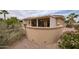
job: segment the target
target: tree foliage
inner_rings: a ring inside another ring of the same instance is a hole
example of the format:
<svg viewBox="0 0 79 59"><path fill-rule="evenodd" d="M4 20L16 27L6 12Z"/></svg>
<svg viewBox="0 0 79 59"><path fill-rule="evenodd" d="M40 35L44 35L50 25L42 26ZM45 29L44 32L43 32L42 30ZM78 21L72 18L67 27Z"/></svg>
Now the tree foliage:
<svg viewBox="0 0 79 59"><path fill-rule="evenodd" d="M19 23L19 19L16 18L18 17L13 17L9 18L5 21L7 24L8 25L14 25Z"/></svg>
<svg viewBox="0 0 79 59"><path fill-rule="evenodd" d="M8 14L10 13L6 10L0 10L0 14L3 14L4 18L5 21L6 19L6 14Z"/></svg>
<svg viewBox="0 0 79 59"><path fill-rule="evenodd" d="M75 18L77 18L79 15L74 13L69 14L66 18L68 20L65 21L67 25L67 27L73 27L73 24L76 23Z"/></svg>

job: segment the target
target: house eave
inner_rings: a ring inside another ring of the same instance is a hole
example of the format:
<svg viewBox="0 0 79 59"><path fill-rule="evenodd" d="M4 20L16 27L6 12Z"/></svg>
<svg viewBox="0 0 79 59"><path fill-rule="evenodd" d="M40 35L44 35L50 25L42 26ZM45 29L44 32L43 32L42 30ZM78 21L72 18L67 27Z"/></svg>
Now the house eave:
<svg viewBox="0 0 79 59"><path fill-rule="evenodd" d="M64 16L60 15L49 15L45 16L36 16L28 17L22 20L30 20L35 19L46 18L50 18L51 17L56 18L60 18L64 19Z"/></svg>

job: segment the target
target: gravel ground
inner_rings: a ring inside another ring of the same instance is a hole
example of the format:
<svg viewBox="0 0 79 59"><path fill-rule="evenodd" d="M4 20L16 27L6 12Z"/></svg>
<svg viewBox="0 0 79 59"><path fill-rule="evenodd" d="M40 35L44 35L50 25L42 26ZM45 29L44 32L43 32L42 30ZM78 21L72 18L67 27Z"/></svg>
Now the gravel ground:
<svg viewBox="0 0 79 59"><path fill-rule="evenodd" d="M40 45L34 42L28 40L28 39L25 38L19 41L14 43L14 44L9 47L11 49L58 49L57 43L50 44L46 45ZM63 32L70 31L75 31L74 28L64 28Z"/></svg>
<svg viewBox="0 0 79 59"><path fill-rule="evenodd" d="M27 40L29 39L24 39L22 40L17 42L10 46L9 49L57 49L58 47L57 48L57 43L45 45L40 45L34 42Z"/></svg>

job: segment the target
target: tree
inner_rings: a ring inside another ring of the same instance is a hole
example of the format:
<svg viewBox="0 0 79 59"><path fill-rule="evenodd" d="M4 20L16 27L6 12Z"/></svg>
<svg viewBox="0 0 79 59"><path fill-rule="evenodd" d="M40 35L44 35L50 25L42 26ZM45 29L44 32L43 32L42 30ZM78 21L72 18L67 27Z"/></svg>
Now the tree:
<svg viewBox="0 0 79 59"><path fill-rule="evenodd" d="M79 21L76 22L79 23Z"/></svg>
<svg viewBox="0 0 79 59"><path fill-rule="evenodd" d="M1 12L0 13L3 14L4 18L5 21L6 19L6 14L9 14L9 12L5 10L1 10Z"/></svg>
<svg viewBox="0 0 79 59"><path fill-rule="evenodd" d="M3 13L1 12L0 12L1 15Z"/></svg>
<svg viewBox="0 0 79 59"><path fill-rule="evenodd" d="M3 13L1 12L0 12L1 15ZM3 19L1 18L0 18L1 21Z"/></svg>
<svg viewBox="0 0 79 59"><path fill-rule="evenodd" d="M72 27L73 27L73 24L77 22L75 20L73 20L79 16L79 15L75 14L76 13L72 13L68 15L67 18L69 20L66 20L67 24L68 25Z"/></svg>
<svg viewBox="0 0 79 59"><path fill-rule="evenodd" d="M6 20L5 21L7 25L7 27L11 26L13 28L14 27L18 27L16 26L20 25L19 19L16 18L18 17L11 17Z"/></svg>
<svg viewBox="0 0 79 59"><path fill-rule="evenodd" d="M8 18L6 21L7 24L10 25L14 25L19 23L19 19L18 21L17 17L10 17L12 18Z"/></svg>

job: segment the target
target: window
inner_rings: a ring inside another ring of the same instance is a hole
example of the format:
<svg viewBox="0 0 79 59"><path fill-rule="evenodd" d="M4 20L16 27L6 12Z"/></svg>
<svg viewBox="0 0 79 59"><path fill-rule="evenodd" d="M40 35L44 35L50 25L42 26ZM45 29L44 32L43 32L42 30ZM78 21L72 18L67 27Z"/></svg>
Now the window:
<svg viewBox="0 0 79 59"><path fill-rule="evenodd" d="M38 19L38 27L50 27L50 19L49 18L46 18L42 19Z"/></svg>
<svg viewBox="0 0 79 59"><path fill-rule="evenodd" d="M47 20L47 27L50 27L50 20Z"/></svg>
<svg viewBox="0 0 79 59"><path fill-rule="evenodd" d="M38 22L38 27L44 27L44 20L43 19L39 19Z"/></svg>
<svg viewBox="0 0 79 59"><path fill-rule="evenodd" d="M31 26L37 26L37 24L36 19L32 19L34 20L31 20Z"/></svg>
<svg viewBox="0 0 79 59"><path fill-rule="evenodd" d="M50 27L50 19L48 18L42 18L38 19L32 19L31 22L31 26L40 27Z"/></svg>

